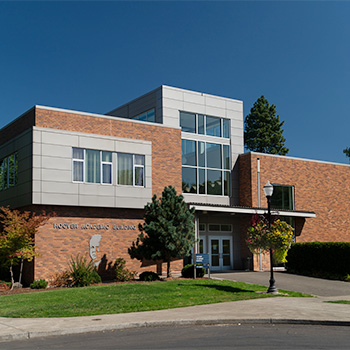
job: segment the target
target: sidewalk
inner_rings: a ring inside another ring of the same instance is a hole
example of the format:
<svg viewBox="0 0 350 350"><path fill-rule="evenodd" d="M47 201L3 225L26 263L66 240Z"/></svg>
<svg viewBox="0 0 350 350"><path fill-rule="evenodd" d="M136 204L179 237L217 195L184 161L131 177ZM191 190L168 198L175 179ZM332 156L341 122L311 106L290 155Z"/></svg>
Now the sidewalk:
<svg viewBox="0 0 350 350"><path fill-rule="evenodd" d="M324 301L337 300L350 300L350 295L342 296L303 298L278 297L223 303L164 310L123 314L65 318L27 319L4 318L0 316L0 342L58 335L63 335L141 327L169 326L182 325L245 323L284 323L303 324L336 325L350 326L350 305L328 303Z"/></svg>

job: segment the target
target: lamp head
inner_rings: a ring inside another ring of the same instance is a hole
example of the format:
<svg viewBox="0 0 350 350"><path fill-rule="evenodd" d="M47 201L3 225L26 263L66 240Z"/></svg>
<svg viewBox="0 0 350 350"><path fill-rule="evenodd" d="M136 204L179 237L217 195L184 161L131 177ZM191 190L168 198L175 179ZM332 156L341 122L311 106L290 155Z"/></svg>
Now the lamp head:
<svg viewBox="0 0 350 350"><path fill-rule="evenodd" d="M264 189L265 196L268 198L272 196L273 192L273 185L269 182L271 181L267 181L267 182L263 189Z"/></svg>

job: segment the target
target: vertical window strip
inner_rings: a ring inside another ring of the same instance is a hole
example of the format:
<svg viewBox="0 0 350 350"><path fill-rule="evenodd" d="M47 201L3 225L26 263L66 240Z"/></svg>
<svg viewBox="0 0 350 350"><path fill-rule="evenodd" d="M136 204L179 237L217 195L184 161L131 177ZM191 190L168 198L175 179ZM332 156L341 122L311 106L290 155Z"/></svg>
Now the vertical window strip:
<svg viewBox="0 0 350 350"><path fill-rule="evenodd" d="M84 182L85 180L85 150L83 149L77 148L73 148L72 150L73 156L72 154L73 161L72 159L73 175L73 182Z"/></svg>
<svg viewBox="0 0 350 350"><path fill-rule="evenodd" d="M4 158L0 161L0 190L4 190L14 186L17 185L18 181L18 153L16 152Z"/></svg>
<svg viewBox="0 0 350 350"><path fill-rule="evenodd" d="M101 152L100 156L101 160L101 183L104 184L111 184L113 183L112 176L113 178L112 171L113 167L112 158L112 152L102 151Z"/></svg>

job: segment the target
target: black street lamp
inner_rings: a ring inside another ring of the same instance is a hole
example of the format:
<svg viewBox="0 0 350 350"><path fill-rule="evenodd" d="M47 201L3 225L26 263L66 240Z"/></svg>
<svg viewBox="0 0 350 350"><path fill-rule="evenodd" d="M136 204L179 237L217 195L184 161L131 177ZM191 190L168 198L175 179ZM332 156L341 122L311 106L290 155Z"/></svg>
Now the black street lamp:
<svg viewBox="0 0 350 350"><path fill-rule="evenodd" d="M272 186L268 180L266 184L264 187L264 192L267 199L268 207L268 219L269 231L271 228L271 199L273 192L273 184ZM270 250L270 274L269 287L267 293L273 294L277 294L279 292L278 291L275 285L275 281L273 271L273 253L271 247Z"/></svg>

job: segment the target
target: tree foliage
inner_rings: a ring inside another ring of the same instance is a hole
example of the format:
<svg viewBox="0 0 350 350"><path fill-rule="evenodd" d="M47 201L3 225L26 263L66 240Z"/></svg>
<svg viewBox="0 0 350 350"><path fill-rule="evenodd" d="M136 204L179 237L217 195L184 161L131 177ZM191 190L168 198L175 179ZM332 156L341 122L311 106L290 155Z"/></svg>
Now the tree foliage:
<svg viewBox="0 0 350 350"><path fill-rule="evenodd" d="M346 156L347 157L349 158L349 163L350 161L350 147L348 147L344 149L343 152Z"/></svg>
<svg viewBox="0 0 350 350"><path fill-rule="evenodd" d="M284 121L281 122L278 115L276 116L276 105L270 105L263 95L254 103L254 104L250 111L250 114L245 117L245 125L244 140L246 148L251 151L271 154L286 155L290 150L284 146L286 140L282 135L284 130L282 128Z"/></svg>
<svg viewBox="0 0 350 350"><path fill-rule="evenodd" d="M38 255L35 250L34 236L40 226L46 222L49 218L44 212L40 215L37 215L28 211L22 212L5 207L0 207L0 214L1 229L0 236L0 259L1 263L10 269L12 286L14 283L13 270L13 266L17 265L21 262L21 270L22 272L23 260L31 261L34 257ZM19 282L21 282L21 272L19 278Z"/></svg>
<svg viewBox="0 0 350 350"><path fill-rule="evenodd" d="M128 250L131 257L140 260L146 259L153 260L161 260L167 263L167 276L170 277L170 264L173 259L181 258L189 254L194 244L195 239L194 228L194 209L189 209L185 203L182 195L177 195L175 189L171 186L165 187L160 200L154 195L151 202L145 206L144 223L139 225L140 234L137 239Z"/></svg>

